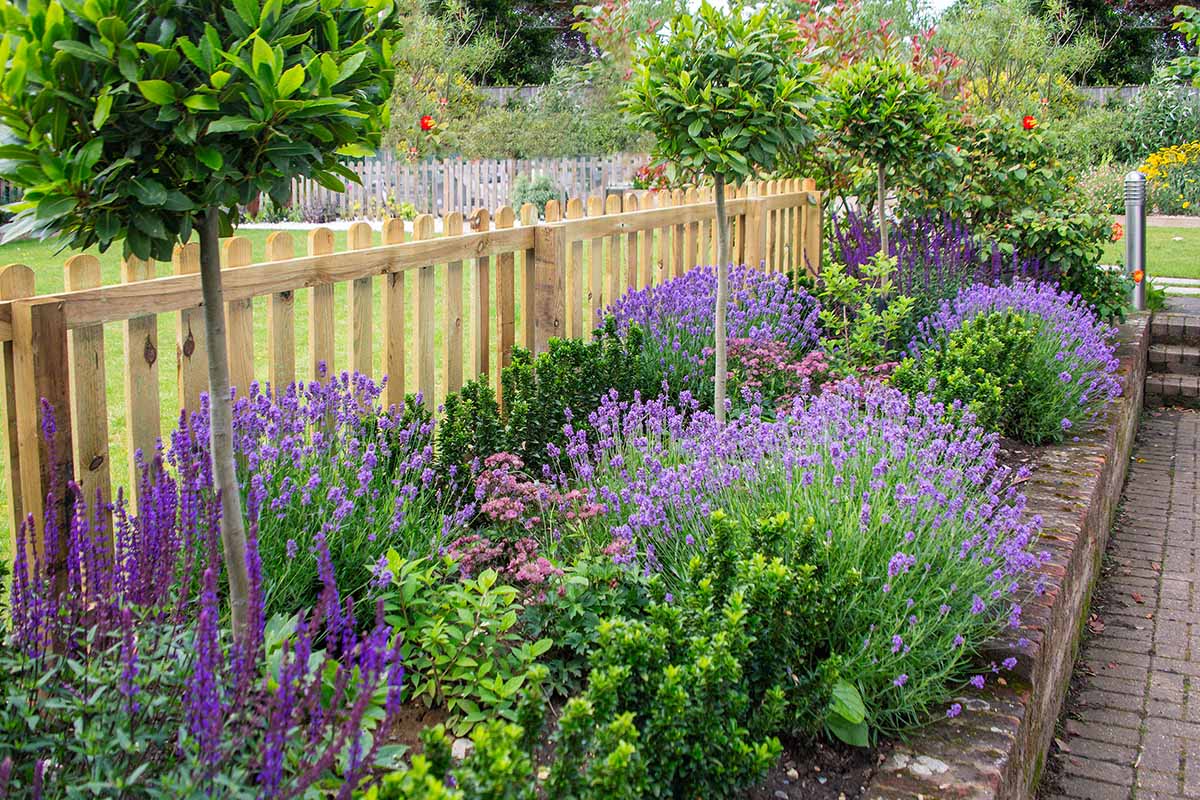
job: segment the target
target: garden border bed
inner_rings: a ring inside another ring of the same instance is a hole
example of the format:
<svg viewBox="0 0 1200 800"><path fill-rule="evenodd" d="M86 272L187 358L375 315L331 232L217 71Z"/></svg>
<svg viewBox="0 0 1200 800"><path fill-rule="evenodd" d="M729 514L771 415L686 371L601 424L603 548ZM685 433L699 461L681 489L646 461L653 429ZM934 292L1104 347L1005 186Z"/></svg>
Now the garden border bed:
<svg viewBox="0 0 1200 800"><path fill-rule="evenodd" d="M957 718L940 720L899 744L866 789L865 800L1023 800L1033 795L1070 680L1082 628L1124 482L1142 408L1150 334L1149 315L1142 314L1120 326L1118 354L1124 393L1112 406L1104 419L1074 442L1037 449L1032 476L1024 485L1030 512L1044 519L1040 546L1052 556L1039 570L1046 592L1028 601L1020 630L985 647L984 660L1000 660L1016 652L1019 664L1003 683L958 697L965 712ZM1023 648L1017 646L1018 636L1028 640Z"/></svg>

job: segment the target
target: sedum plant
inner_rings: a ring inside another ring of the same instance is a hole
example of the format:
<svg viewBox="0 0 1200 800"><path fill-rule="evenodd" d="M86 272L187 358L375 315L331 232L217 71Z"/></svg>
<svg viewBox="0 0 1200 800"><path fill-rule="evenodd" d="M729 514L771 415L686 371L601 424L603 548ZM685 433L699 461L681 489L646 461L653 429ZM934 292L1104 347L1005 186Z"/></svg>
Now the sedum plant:
<svg viewBox="0 0 1200 800"><path fill-rule="evenodd" d="M26 190L4 238L61 236L75 250L123 242L124 255L170 261L174 245L199 236L212 418L212 456L215 484L222 497L221 529L233 625L239 636L249 631L245 527L237 489L218 239L238 222L238 208L264 191L278 206L288 202L292 178L306 176L335 191L344 191L344 179L357 180L338 158L371 153L378 145L393 77L388 31L394 12L392 0L242 0L227 5L206 0L4 0L0 8L5 33L0 48L0 119L7 131L0 153L0 176Z"/></svg>
<svg viewBox="0 0 1200 800"><path fill-rule="evenodd" d="M815 64L796 59L796 27L764 6L755 10L738 2L723 11L704 1L698 11L678 14L669 24L666 37L653 32L641 38L632 81L624 97L624 106L638 126L656 135L655 154L667 163L672 179L712 179L716 195L717 281L715 320L715 405L718 418L724 421L727 365L725 321L728 303L730 253L724 189L776 169L815 139L812 117L816 103Z"/></svg>

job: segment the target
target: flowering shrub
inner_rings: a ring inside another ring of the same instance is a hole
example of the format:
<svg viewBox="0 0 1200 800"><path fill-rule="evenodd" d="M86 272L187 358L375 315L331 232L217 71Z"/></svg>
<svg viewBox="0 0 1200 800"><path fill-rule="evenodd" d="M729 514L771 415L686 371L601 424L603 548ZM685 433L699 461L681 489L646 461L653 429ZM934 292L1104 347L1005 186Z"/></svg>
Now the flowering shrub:
<svg viewBox="0 0 1200 800"><path fill-rule="evenodd" d="M1138 169L1146 176L1149 205L1154 212L1164 214L1195 214L1200 207L1200 140L1177 145L1165 147L1149 155Z"/></svg>
<svg viewBox="0 0 1200 800"><path fill-rule="evenodd" d="M384 409L379 401L383 387L363 375L343 373L328 380L290 386L282 392L269 393L252 384L249 396L238 401L234 410L234 439L248 520L257 523L265 575L264 600L268 614L290 614L315 602L318 589L318 538L329 548L339 586L359 594L370 581L369 568L391 547L412 555L435 553L442 533L443 509L451 500L433 478L433 422L414 397L400 407ZM165 458L174 471L194 481L193 492L211 491L207 405L199 413L182 418Z"/></svg>
<svg viewBox="0 0 1200 800"><path fill-rule="evenodd" d="M0 796L62 797L87 785L128 798L215 796L244 798L300 796L319 784L342 798L370 782L377 767L393 765L398 754L376 734L395 723L404 672L389 628L379 615L360 637L350 603L341 603L328 551L318 545L320 595L316 609L288 621L266 619L261 565L252 526L247 555L251 584L250 636L234 643L221 628L223 610L217 594L218 546L215 522L219 507L192 475L158 475L136 521L120 498L107 525L107 508L92 514L81 501L76 503L62 553L52 515L41 532L48 557L26 562L28 526L18 536L10 625L0 642L5 702L0 704ZM65 574L54 576L47 564L64 563ZM106 549L111 536L116 554Z"/></svg>
<svg viewBox="0 0 1200 800"><path fill-rule="evenodd" d="M616 317L617 331L623 335L636 325L644 333L643 356L660 372L670 394L675 397L686 391L711 406L713 391L711 351L714 345L714 313L717 286L715 268L707 266L694 268L684 275L661 284L625 294L606 311ZM786 275L735 265L729 275L730 299L727 320L727 332L730 339L743 339L758 342L782 342L797 360L814 347L819 337L817 326L817 303L804 290L791 287Z"/></svg>
<svg viewBox="0 0 1200 800"><path fill-rule="evenodd" d="M904 729L945 699L948 685L969 677L974 649L1005 626L1020 622L1021 582L1038 559L1027 551L1040 523L1024 516L1024 500L1011 485L1014 475L997 463L998 439L975 425L971 415L952 415L925 395L912 400L894 388L849 380L793 408L790 415L769 421L749 413L722 427L694 405L681 411L663 400L605 403L593 416L594 437L576 435L568 449L576 474L607 512L582 526L596 548L607 541L614 558L661 571L668 585L679 589L687 560L710 542L712 510L723 509L734 519L754 519L781 512L814 528L820 541L810 558L825 581L846 581L824 635L824 648L839 659L839 675L861 690L868 726L885 734Z"/></svg>
<svg viewBox="0 0 1200 800"><path fill-rule="evenodd" d="M1114 328L1101 323L1081 299L1052 285L1018 281L1010 286L974 286L965 290L922 323L911 347L911 357L901 368L897 381L915 391L923 391L932 378L936 395L972 401L956 392L971 378L955 373L964 364L975 364L980 381L999 374L1006 376L991 402L996 403L995 416L1005 434L1035 444L1058 441L1082 423L1093 420L1122 389L1114 373L1118 364L1114 351ZM971 324L975 318L1000 316L1000 326L1010 331L1028 324L1030 335L1006 333L990 344L999 334L991 323ZM993 352L998 346L1004 353Z"/></svg>

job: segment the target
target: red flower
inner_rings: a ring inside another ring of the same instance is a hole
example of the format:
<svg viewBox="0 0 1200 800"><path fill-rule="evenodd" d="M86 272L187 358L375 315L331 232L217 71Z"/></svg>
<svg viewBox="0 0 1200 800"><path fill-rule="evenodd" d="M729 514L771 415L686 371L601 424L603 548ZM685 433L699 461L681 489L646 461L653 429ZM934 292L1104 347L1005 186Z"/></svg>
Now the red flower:
<svg viewBox="0 0 1200 800"><path fill-rule="evenodd" d="M1141 283L1144 279L1144 270L1135 270L1132 276L1134 283Z"/></svg>
<svg viewBox="0 0 1200 800"><path fill-rule="evenodd" d="M1037 127L1038 123L1037 119L1031 115L1026 115L1023 119L1022 124L1025 130L1032 130Z"/></svg>
<svg viewBox="0 0 1200 800"><path fill-rule="evenodd" d="M1111 231L1111 240L1114 242L1120 241L1124 235L1124 229L1120 222L1114 222Z"/></svg>
<svg viewBox="0 0 1200 800"><path fill-rule="evenodd" d="M420 126L422 130L427 132L433 129L435 125L434 118L430 115L425 115L420 118Z"/></svg>

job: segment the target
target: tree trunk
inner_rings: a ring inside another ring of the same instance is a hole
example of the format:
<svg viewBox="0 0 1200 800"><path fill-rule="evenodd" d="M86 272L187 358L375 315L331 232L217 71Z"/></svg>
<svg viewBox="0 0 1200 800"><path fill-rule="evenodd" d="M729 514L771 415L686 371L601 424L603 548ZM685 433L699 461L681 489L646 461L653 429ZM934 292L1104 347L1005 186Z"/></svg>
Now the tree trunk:
<svg viewBox="0 0 1200 800"><path fill-rule="evenodd" d="M726 416L725 406L727 374L726 330L726 315L728 300L728 287L730 262L728 220L726 216L725 187L723 176L716 175L714 189L716 210L717 260L717 287L715 317L714 345L715 365L715 386L714 405L716 417L719 423L724 423Z"/></svg>
<svg viewBox="0 0 1200 800"><path fill-rule="evenodd" d="M881 161L878 166L878 217L880 236L880 253L884 258L889 255L888 225L886 213L886 165Z"/></svg>
<svg viewBox="0 0 1200 800"><path fill-rule="evenodd" d="M219 492L221 503L221 537L229 588L232 627L236 641L247 633L248 623L249 574L246 559L247 540L238 487L233 446L232 407L225 325L225 309L220 268L219 211L215 208L208 208L200 227L200 257L206 340L208 356L211 450L215 488Z"/></svg>

